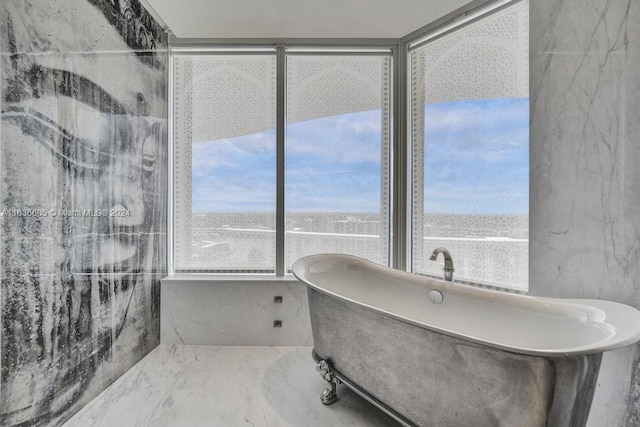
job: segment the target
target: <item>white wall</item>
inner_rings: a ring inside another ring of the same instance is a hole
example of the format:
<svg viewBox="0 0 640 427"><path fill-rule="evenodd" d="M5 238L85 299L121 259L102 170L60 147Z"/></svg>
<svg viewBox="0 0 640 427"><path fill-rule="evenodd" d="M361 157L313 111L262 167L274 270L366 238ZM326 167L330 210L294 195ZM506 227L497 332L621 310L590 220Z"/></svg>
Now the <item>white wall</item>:
<svg viewBox="0 0 640 427"><path fill-rule="evenodd" d="M433 21L470 2L470 0L404 0L400 2L381 0L243 0L220 2L204 0L147 0L164 20L175 35L180 38L390 38L399 38Z"/></svg>

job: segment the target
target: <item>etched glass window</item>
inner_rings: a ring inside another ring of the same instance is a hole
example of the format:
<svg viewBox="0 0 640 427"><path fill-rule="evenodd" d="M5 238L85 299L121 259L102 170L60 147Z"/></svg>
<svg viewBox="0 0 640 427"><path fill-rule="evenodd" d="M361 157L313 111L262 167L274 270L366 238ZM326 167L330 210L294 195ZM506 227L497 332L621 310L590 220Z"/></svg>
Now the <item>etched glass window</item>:
<svg viewBox="0 0 640 427"><path fill-rule="evenodd" d="M276 104L276 54L246 55L216 55L176 55L173 62L174 100L173 105L174 147L174 270L179 271L189 270L271 272L275 270L276 150L275 114Z"/></svg>
<svg viewBox="0 0 640 427"><path fill-rule="evenodd" d="M173 60L173 132L174 150L173 217L174 272L287 272L295 260L305 255L330 252L353 254L387 265L389 261L389 151L391 55L388 49L383 53L286 53L282 71L286 75L282 108L287 113L281 143L277 138L277 62L275 53L251 54L247 53L175 54ZM277 207L277 188L284 192L284 212ZM283 144L284 162L277 166L278 143ZM284 187L278 187L278 166L284 174ZM284 215L284 229L275 229L280 214ZM284 239L283 251L278 252L278 239Z"/></svg>
<svg viewBox="0 0 640 427"><path fill-rule="evenodd" d="M286 210L285 265L288 270L295 260L306 255L321 253L342 253L360 256L382 264L388 265L389 193L389 99L390 55L344 55L292 55L287 58L287 81L285 189Z"/></svg>
<svg viewBox="0 0 640 427"><path fill-rule="evenodd" d="M411 98L413 262L413 271L442 276L442 256L436 262L428 260L434 248L445 247L451 252L455 268L454 279L526 290L528 286L529 114L528 83L528 1L523 1L491 13L456 29L437 35L411 50Z"/></svg>

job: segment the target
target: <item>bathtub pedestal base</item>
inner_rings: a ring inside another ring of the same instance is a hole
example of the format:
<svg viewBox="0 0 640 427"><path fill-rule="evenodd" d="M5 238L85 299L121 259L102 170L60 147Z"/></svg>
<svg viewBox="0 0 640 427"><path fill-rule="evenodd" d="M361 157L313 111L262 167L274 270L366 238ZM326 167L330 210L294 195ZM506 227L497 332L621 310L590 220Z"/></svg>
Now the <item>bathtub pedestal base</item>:
<svg viewBox="0 0 640 427"><path fill-rule="evenodd" d="M316 370L319 372L323 379L329 383L330 387L324 390L321 396L321 402L325 405L329 405L333 403L338 400L337 393L337 385L340 384L340 380L336 377L328 362L324 360L320 360L316 366Z"/></svg>
<svg viewBox="0 0 640 427"><path fill-rule="evenodd" d="M337 370L329 364L327 360L320 357L314 349L311 354L316 364L316 368L321 374L324 379L328 381L326 376L323 372L329 372L333 380L329 382L332 386L324 391L321 397L322 404L328 405L336 401L337 397L336 388L338 384L343 384L370 403L375 406L400 423L404 427L419 427L407 419L397 412L374 397L348 378L343 375ZM325 395L332 395L334 396L332 400L330 398L325 404Z"/></svg>

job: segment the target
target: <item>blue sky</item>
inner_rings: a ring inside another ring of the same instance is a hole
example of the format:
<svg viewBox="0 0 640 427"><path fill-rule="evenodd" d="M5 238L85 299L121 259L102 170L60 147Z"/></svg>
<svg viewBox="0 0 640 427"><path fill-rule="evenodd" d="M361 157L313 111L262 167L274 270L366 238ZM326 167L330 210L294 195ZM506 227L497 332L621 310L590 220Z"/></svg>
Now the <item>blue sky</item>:
<svg viewBox="0 0 640 427"><path fill-rule="evenodd" d="M192 146L192 208L194 212L269 212L275 210L276 173L275 166L275 129L259 133L230 139L207 142L194 142Z"/></svg>
<svg viewBox="0 0 640 427"><path fill-rule="evenodd" d="M452 102L426 105L425 110L425 213L528 213L528 99L508 99ZM380 141L380 110L376 110L315 119L287 126L286 189L288 211L363 212L378 212L380 207L380 172L381 164ZM197 212L273 212L275 203L275 129L259 133L230 139L193 143L193 210Z"/></svg>
<svg viewBox="0 0 640 427"><path fill-rule="evenodd" d="M498 214L528 214L529 186L529 103L527 98L512 99L495 99L451 102L425 105L425 195L424 208L426 213L475 213Z"/></svg>

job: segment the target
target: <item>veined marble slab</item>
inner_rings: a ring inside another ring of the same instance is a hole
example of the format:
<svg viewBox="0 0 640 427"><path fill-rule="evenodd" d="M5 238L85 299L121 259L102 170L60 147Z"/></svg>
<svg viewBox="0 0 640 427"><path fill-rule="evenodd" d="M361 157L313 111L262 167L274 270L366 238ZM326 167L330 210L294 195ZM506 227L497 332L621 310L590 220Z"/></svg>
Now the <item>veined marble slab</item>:
<svg viewBox="0 0 640 427"><path fill-rule="evenodd" d="M530 292L535 295L614 300L640 308L640 130L640 4L634 0L609 1L603 0L542 0L530 2L531 173L530 232ZM594 410L589 419L589 426L640 425L640 352L637 347L631 351L625 350L605 354L593 404Z"/></svg>
<svg viewBox="0 0 640 427"><path fill-rule="evenodd" d="M216 426L262 426L285 427L290 426L349 427L393 427L399 424L342 385L339 389L340 400L331 406L324 406L320 401L320 394L327 384L315 370L315 363L311 356L311 347L256 347L246 346L230 347L167 345L162 344L152 352L64 425L70 427Z"/></svg>
<svg viewBox="0 0 640 427"><path fill-rule="evenodd" d="M310 322L310 318L305 285L293 280L287 281L270 280L266 281L246 280L218 280L192 279L163 279L161 286L161 343L166 344L250 345L309 345L313 344ZM282 296L282 303L274 303L274 296ZM282 321L281 327L273 327L276 320Z"/></svg>

